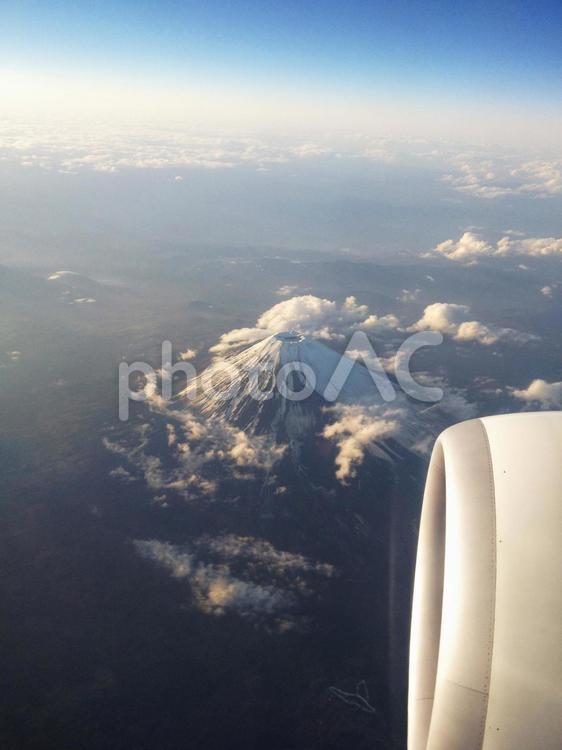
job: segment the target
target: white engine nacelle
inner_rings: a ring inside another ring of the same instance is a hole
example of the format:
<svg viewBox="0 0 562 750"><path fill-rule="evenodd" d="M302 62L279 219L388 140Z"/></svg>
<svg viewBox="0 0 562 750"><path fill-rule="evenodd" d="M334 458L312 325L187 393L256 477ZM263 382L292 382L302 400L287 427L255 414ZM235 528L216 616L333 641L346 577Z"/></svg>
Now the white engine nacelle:
<svg viewBox="0 0 562 750"><path fill-rule="evenodd" d="M561 750L562 737L562 411L497 416L467 421L445 430L437 440L431 459L424 497L416 566L410 651L408 750Z"/></svg>

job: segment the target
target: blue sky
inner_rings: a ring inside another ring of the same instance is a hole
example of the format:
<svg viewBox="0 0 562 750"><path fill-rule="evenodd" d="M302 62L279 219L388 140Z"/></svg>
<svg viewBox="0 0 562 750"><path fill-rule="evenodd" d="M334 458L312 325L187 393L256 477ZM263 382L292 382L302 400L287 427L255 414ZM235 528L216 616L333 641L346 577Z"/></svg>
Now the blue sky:
<svg viewBox="0 0 562 750"><path fill-rule="evenodd" d="M8 0L0 13L2 66L27 70L46 70L125 75L178 84L191 80L232 82L247 85L269 83L290 88L345 89L361 94L374 90L408 94L465 95L550 101L559 100L562 83L562 2L403 2L332 1L256 0L159 1L125 0L105 2Z"/></svg>

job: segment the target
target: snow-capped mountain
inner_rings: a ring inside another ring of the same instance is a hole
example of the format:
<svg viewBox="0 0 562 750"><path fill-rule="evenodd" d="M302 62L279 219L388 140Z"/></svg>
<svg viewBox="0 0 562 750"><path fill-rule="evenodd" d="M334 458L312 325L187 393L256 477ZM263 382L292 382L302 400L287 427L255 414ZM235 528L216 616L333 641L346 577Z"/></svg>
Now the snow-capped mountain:
<svg viewBox="0 0 562 750"><path fill-rule="evenodd" d="M251 435L269 435L276 441L288 445L290 453L300 461L301 449L308 439L321 436L341 445L353 463L366 449L375 456L394 459L405 450L426 455L436 435L458 415L465 418L471 416L471 407L462 394L450 393L440 401L429 404L406 395L394 380L388 377L374 357L367 365L295 330L273 334L229 358L216 361L190 382L181 395L209 420L225 420Z"/></svg>
<svg viewBox="0 0 562 750"><path fill-rule="evenodd" d="M200 376L190 383L183 393L207 416L223 418L250 432L261 434L267 432L275 434L277 438L290 442L301 439L304 435L315 431L323 408L334 404L383 403L377 384L378 373L370 370L362 364L297 331L292 330L273 334L230 358L213 363Z"/></svg>

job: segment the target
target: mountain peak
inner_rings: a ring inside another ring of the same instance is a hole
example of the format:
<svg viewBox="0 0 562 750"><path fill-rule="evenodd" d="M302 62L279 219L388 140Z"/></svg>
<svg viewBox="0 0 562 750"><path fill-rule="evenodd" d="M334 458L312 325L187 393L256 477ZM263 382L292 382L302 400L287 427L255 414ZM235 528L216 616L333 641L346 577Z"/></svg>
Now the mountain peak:
<svg viewBox="0 0 562 750"><path fill-rule="evenodd" d="M299 440L317 428L324 407L338 402L355 403L362 401L380 402L381 398L370 371L362 364L347 357L297 330L293 329L274 333L233 356L214 362L188 385L184 393L206 416L223 418L250 432L271 433L284 440Z"/></svg>
<svg viewBox="0 0 562 750"><path fill-rule="evenodd" d="M301 333L294 329L288 331L284 331L273 334L273 338L280 341L288 344L293 343L299 343L305 340L306 337Z"/></svg>

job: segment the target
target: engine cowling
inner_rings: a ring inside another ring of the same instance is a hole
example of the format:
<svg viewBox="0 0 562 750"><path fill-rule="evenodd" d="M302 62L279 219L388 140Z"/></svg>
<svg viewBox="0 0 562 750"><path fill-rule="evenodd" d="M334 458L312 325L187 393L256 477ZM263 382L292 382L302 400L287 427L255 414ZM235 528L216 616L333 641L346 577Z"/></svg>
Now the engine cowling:
<svg viewBox="0 0 562 750"><path fill-rule="evenodd" d="M498 416L467 421L445 430L437 440L431 459L424 497L417 555L411 633L408 717L408 750L560 750L562 743L562 412L542 412Z"/></svg>

